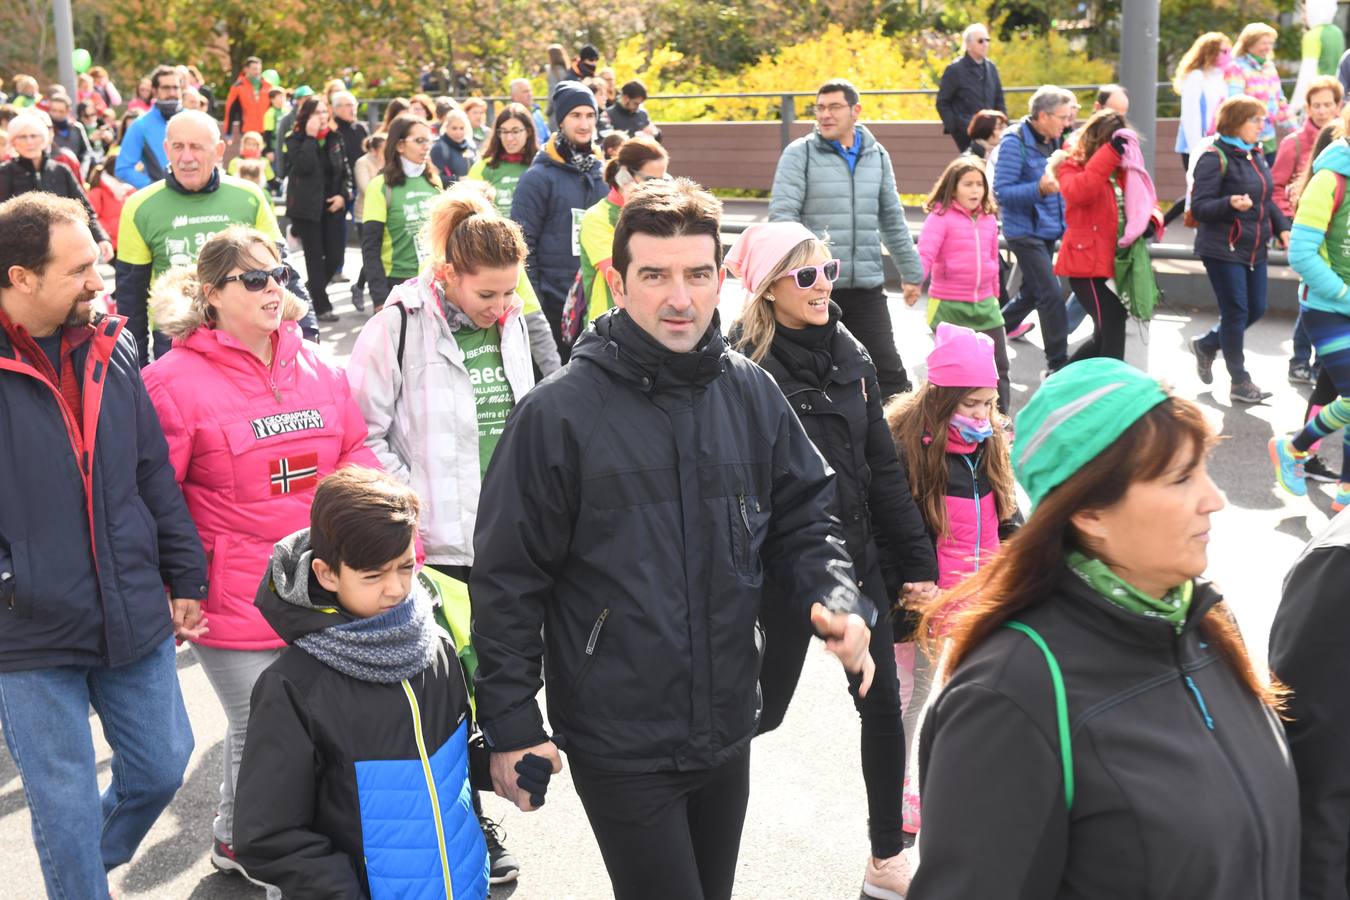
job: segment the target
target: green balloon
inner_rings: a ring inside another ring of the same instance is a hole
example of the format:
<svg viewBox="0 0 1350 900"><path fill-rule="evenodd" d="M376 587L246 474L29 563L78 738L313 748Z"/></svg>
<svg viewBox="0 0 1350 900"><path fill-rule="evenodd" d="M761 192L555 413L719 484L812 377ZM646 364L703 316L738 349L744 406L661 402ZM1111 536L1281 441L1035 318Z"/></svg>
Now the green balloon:
<svg viewBox="0 0 1350 900"><path fill-rule="evenodd" d="M77 73L86 73L91 66L92 62L91 56L87 50L83 48L76 48L72 54L72 60L74 68Z"/></svg>
<svg viewBox="0 0 1350 900"><path fill-rule="evenodd" d="M262 74L262 79L274 85L280 85L281 82L279 74L275 69L267 69Z"/></svg>

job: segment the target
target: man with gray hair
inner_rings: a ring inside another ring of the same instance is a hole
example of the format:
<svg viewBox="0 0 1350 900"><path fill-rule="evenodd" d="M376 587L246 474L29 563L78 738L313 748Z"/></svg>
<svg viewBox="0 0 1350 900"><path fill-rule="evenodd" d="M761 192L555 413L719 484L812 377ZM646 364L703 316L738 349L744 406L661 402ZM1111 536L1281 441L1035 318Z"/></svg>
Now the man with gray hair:
<svg viewBox="0 0 1350 900"><path fill-rule="evenodd" d="M509 87L509 94L512 103L518 103L530 110L535 123L538 145L542 148L549 138L551 133L546 119L540 107L534 103L531 83L526 78L518 78L511 81Z"/></svg>
<svg viewBox="0 0 1350 900"><path fill-rule="evenodd" d="M1074 120L1075 95L1052 84L1038 88L1029 102L1029 114L1015 125L1006 129L1000 142L992 186L1001 211L1004 236L1022 271L1022 287L1019 296L1003 309L1005 327L1011 335L1034 308L1039 313L1048 372L1054 372L1067 363L1067 326L1063 295L1052 265L1055 244L1064 232L1064 204L1055 175L1046 168L1053 155L1061 149L1063 131Z"/></svg>
<svg viewBox="0 0 1350 900"><path fill-rule="evenodd" d="M985 25L976 23L967 27L963 33L964 54L948 66L942 76L935 106L944 124L944 133L950 134L961 152L965 152L971 144L967 128L972 117L981 110L992 109L1006 113L1007 109L998 70L989 57L990 35Z"/></svg>

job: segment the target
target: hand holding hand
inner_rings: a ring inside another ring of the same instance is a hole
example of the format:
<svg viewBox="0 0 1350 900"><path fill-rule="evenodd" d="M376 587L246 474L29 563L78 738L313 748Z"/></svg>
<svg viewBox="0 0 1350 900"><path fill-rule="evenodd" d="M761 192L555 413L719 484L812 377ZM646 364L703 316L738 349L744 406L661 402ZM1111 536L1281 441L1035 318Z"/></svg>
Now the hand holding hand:
<svg viewBox="0 0 1350 900"><path fill-rule="evenodd" d="M535 746L513 751L491 753L490 770L494 792L499 796L513 803L523 812L533 811L543 804L549 776L561 772L562 764L559 750L550 740Z"/></svg>
<svg viewBox="0 0 1350 900"><path fill-rule="evenodd" d="M912 307L917 303L921 296L921 289L918 284L903 284L903 297L906 305Z"/></svg>
<svg viewBox="0 0 1350 900"><path fill-rule="evenodd" d="M1053 173L1047 170L1042 176L1038 184L1039 191L1043 196L1047 196L1059 193L1060 189L1059 184Z"/></svg>
<svg viewBox="0 0 1350 900"><path fill-rule="evenodd" d="M207 621L201 611L202 601L191 599L172 599L171 608L175 639L179 641L193 641L208 633Z"/></svg>
<svg viewBox="0 0 1350 900"><path fill-rule="evenodd" d="M863 619L855 613L831 612L822 603L815 603L811 609L811 622L818 634L824 639L827 650L838 657L846 672L861 675L858 697L865 697L875 676L875 663L869 651L871 633Z"/></svg>
<svg viewBox="0 0 1350 900"><path fill-rule="evenodd" d="M939 594L939 590L936 584L930 581L923 582L905 583L902 588L901 601L907 606L914 604L922 606L934 600Z"/></svg>

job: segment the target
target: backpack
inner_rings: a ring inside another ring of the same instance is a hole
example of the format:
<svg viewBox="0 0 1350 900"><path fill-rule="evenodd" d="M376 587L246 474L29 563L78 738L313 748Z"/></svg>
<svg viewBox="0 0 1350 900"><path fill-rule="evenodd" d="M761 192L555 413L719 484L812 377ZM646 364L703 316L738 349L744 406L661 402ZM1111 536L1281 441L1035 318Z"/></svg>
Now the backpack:
<svg viewBox="0 0 1350 900"><path fill-rule="evenodd" d="M1186 175L1185 209L1183 221L1186 227L1197 228L1198 222L1191 211L1195 172L1199 159L1206 153L1213 152L1218 155L1221 174L1221 179L1226 176L1228 165L1228 155L1220 150L1215 145L1217 136L1210 136L1202 139L1203 149L1191 156Z"/></svg>
<svg viewBox="0 0 1350 900"><path fill-rule="evenodd" d="M1071 732L1067 704L1067 694L1061 670L1057 659L1040 634L1033 628L1016 620L1003 623L1004 627L1023 633L1040 649L1045 658L1053 685L1056 708L1056 716L1065 794L1066 808L1072 810L1075 792L1074 771L1071 743Z"/></svg>

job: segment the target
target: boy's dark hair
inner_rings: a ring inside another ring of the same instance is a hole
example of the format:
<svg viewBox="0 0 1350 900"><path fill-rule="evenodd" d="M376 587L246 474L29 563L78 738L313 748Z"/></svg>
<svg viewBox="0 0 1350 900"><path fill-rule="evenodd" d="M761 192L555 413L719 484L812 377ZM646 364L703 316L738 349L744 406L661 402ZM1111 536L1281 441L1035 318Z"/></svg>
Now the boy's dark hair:
<svg viewBox="0 0 1350 900"><path fill-rule="evenodd" d="M666 238L706 234L713 239L716 266L721 267L723 252L720 237L720 218L722 207L720 201L688 177L671 180L648 182L639 187L625 204L617 222L613 243L612 258L614 267L624 279L630 262L629 243L634 233Z"/></svg>
<svg viewBox="0 0 1350 900"><path fill-rule="evenodd" d="M268 95L270 101L277 96L285 96L286 92L284 89L277 87L269 90Z"/></svg>
<svg viewBox="0 0 1350 900"><path fill-rule="evenodd" d="M249 65L256 64L262 65L262 60L257 56L250 56L245 59L244 64L246 68Z"/></svg>
<svg viewBox="0 0 1350 900"><path fill-rule="evenodd" d="M314 558L322 560L336 572L344 565L360 571L376 571L404 554L416 530L419 508L417 496L411 489L384 472L357 466L346 466L325 477L316 489L310 517L310 542Z"/></svg>
<svg viewBox="0 0 1350 900"><path fill-rule="evenodd" d="M631 99L635 99L644 101L648 98L648 93L644 84L639 80L634 79L626 83L621 87L620 91L622 95Z"/></svg>
<svg viewBox="0 0 1350 900"><path fill-rule="evenodd" d="M6 236L0 243L0 287L12 288L9 272L11 267L19 266L39 274L43 273L51 258L51 233L56 226L61 224L82 225L88 222L87 214L79 202L42 191L30 191L0 204L0 233Z"/></svg>
<svg viewBox="0 0 1350 900"><path fill-rule="evenodd" d="M820 86L816 93L817 97L826 94L839 92L843 93L846 102L850 107L858 105L860 101L860 95L858 90L850 81L841 78L828 81Z"/></svg>

